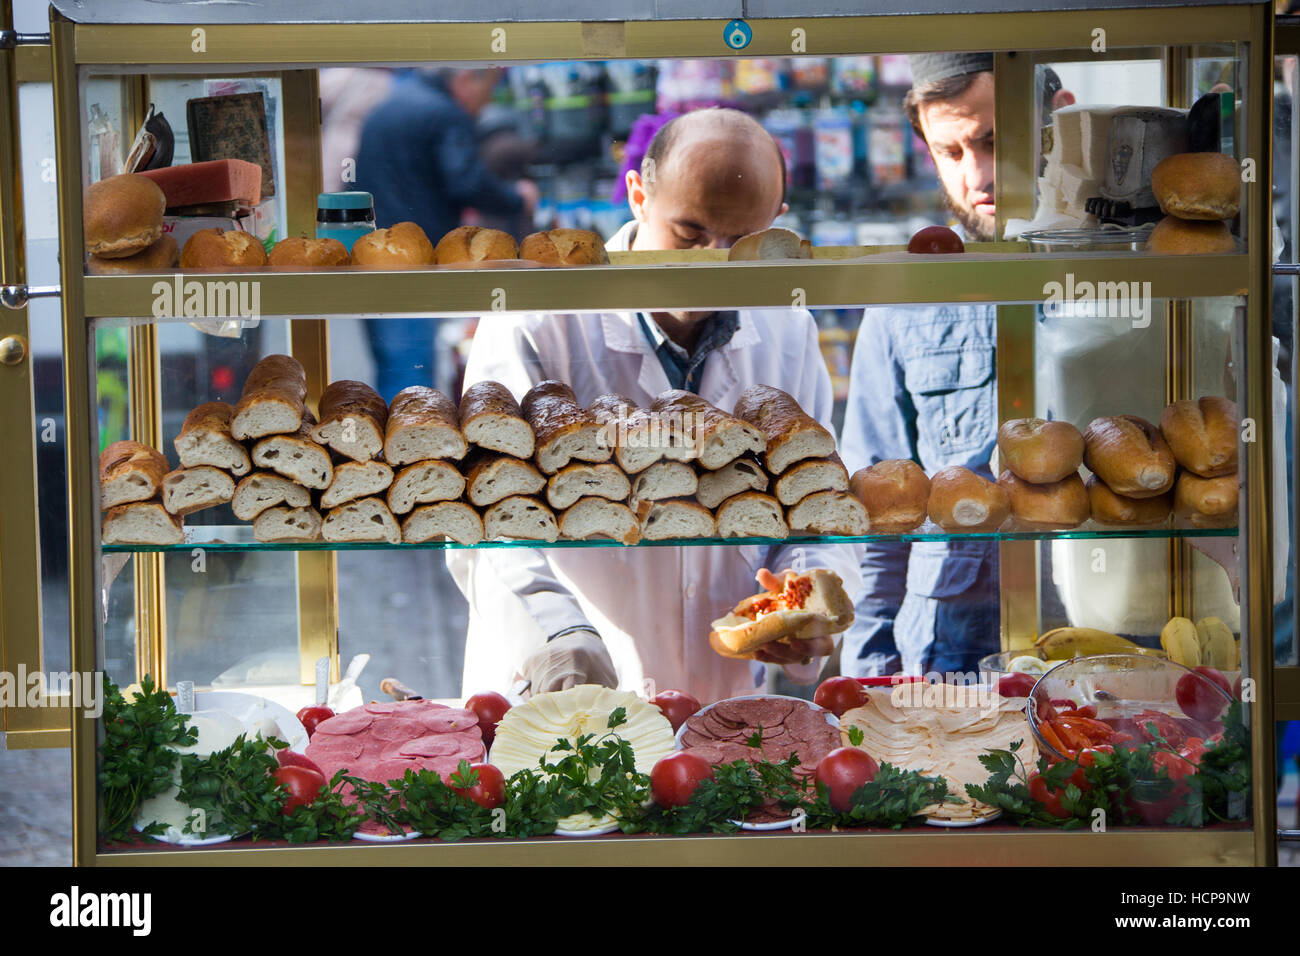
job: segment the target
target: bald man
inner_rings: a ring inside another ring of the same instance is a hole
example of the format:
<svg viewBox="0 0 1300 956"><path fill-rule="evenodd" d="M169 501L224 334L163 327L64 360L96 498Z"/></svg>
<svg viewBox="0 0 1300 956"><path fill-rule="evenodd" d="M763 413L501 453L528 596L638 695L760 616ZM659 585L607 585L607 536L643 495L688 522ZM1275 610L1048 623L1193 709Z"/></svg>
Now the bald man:
<svg viewBox="0 0 1300 956"><path fill-rule="evenodd" d="M853 546L774 547L750 546L522 549L449 552L448 562L470 605L464 692L507 688L521 676L534 694L590 681L643 693L672 687L687 690L705 702L754 691L764 679L764 663L784 666L794 679L810 683L833 643L827 638L793 644L756 663L720 658L708 644L709 624L755 590L762 569L827 567L839 574L851 596L856 591L858 552ZM539 380L567 381L585 406L602 394L621 394L644 408L666 389L687 388L729 412L745 387L772 384L791 393L807 412L831 428L832 391L811 315L803 310L762 310L483 316L468 358L465 385L491 379L505 384L519 400ZM631 219L607 243L609 250L726 249L745 234L767 228L784 209L784 166L776 143L757 122L736 110L708 109L680 116L658 132L639 171L626 174Z"/></svg>

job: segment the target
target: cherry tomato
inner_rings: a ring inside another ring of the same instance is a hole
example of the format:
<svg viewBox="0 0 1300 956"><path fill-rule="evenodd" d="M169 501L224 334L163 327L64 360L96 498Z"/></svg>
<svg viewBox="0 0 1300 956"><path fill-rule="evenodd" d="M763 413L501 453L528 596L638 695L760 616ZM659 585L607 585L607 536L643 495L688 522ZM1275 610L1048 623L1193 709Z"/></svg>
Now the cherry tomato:
<svg viewBox="0 0 1300 956"><path fill-rule="evenodd" d="M842 813L851 810L851 798L860 787L874 779L879 770L879 764L867 752L856 747L842 747L831 751L817 765L815 779L817 783L826 786L829 791L829 801L831 808Z"/></svg>
<svg viewBox="0 0 1300 956"><path fill-rule="evenodd" d="M693 696L682 691L670 689L663 691L651 698L649 702L658 708L671 725L675 734L686 720L701 709L701 703Z"/></svg>
<svg viewBox="0 0 1300 956"><path fill-rule="evenodd" d="M830 711L838 717L850 710L865 704L868 698L866 688L854 678L845 676L831 677L821 683L814 694L813 703Z"/></svg>
<svg viewBox="0 0 1300 956"><path fill-rule="evenodd" d="M315 801L320 791L327 783L322 774L301 766L287 766L277 769L273 775L277 782L289 792L283 807L283 813L288 816L296 807L309 805Z"/></svg>
<svg viewBox="0 0 1300 956"><path fill-rule="evenodd" d="M998 679L997 690L999 696L1020 698L1029 697L1032 690L1037 681L1033 675L1022 673L1009 673Z"/></svg>
<svg viewBox="0 0 1300 956"><path fill-rule="evenodd" d="M1049 814L1055 817L1065 819L1071 814L1062 807L1060 792L1049 789L1044 778L1036 772L1029 777L1028 788L1031 798L1042 804Z"/></svg>
<svg viewBox="0 0 1300 956"><path fill-rule="evenodd" d="M494 692L486 692L471 696L466 702L466 708L475 713L478 719L478 725L482 734L485 746L490 746L494 740L497 725L506 712L511 708L509 701L501 694Z"/></svg>
<svg viewBox="0 0 1300 956"><path fill-rule="evenodd" d="M334 712L328 707L322 705L303 707L297 712L296 717L304 727L310 740L318 724L335 716Z"/></svg>
<svg viewBox="0 0 1300 956"><path fill-rule="evenodd" d="M1183 746L1180 750L1180 756L1199 766L1202 758L1206 750L1206 741L1197 737L1192 737L1185 741Z"/></svg>
<svg viewBox="0 0 1300 956"><path fill-rule="evenodd" d="M1176 684L1175 695L1178 705L1189 717L1199 721L1212 721L1218 718L1228 704L1215 688L1215 682L1200 673L1189 673L1183 675Z"/></svg>
<svg viewBox="0 0 1300 956"><path fill-rule="evenodd" d="M1201 665L1193 668L1193 671L1204 676L1215 683L1222 688L1225 693L1231 695L1233 694L1233 687L1224 674L1218 669L1205 665Z"/></svg>
<svg viewBox="0 0 1300 956"><path fill-rule="evenodd" d="M922 229L912 236L907 247L908 253L959 253L964 252L964 244L961 239L952 229L942 226L930 226Z"/></svg>
<svg viewBox="0 0 1300 956"><path fill-rule="evenodd" d="M505 778L499 769L489 763L476 763L471 765L470 770L477 772L477 782L468 788L452 788L460 796L467 797L480 806L489 809L493 809L502 805L505 800Z"/></svg>
<svg viewBox="0 0 1300 956"><path fill-rule="evenodd" d="M714 778L713 768L704 758L689 751L679 751L662 758L656 762L651 771L651 790L653 798L661 807L668 808L687 805L702 780Z"/></svg>

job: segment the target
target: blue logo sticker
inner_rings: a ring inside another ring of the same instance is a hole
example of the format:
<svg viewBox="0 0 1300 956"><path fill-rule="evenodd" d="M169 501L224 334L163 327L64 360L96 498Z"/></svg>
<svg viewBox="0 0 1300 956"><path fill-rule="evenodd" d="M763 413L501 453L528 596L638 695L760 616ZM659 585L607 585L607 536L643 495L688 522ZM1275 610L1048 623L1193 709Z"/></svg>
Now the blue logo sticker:
<svg viewBox="0 0 1300 956"><path fill-rule="evenodd" d="M741 50L747 47L752 39L753 33L752 28L743 20L737 19L729 22L724 29L724 41L729 48L736 50Z"/></svg>

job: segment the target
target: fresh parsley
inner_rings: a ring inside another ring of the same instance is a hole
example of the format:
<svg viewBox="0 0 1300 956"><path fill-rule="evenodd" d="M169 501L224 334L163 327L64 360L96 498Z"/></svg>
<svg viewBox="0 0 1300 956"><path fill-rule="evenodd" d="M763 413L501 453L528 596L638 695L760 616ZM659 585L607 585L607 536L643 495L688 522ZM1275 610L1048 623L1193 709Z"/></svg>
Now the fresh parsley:
<svg viewBox="0 0 1300 956"><path fill-rule="evenodd" d="M926 807L945 802L960 802L949 793L946 778L925 776L916 771L903 769L882 762L873 780L859 786L850 799L850 810L842 814L830 807L829 790L824 784L816 784L816 796L807 806L807 824L810 829L840 829L850 827L888 827L894 829L921 822L920 814Z"/></svg>

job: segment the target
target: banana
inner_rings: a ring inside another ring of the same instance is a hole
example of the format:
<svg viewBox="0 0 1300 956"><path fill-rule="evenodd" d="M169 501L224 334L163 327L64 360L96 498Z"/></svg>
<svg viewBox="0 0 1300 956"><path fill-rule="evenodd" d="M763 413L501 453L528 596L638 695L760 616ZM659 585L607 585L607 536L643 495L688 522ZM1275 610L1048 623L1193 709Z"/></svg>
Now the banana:
<svg viewBox="0 0 1300 956"><path fill-rule="evenodd" d="M1047 660L1063 660L1075 657L1108 654L1141 654L1161 656L1161 652L1145 648L1115 634L1097 629L1076 627L1062 627L1046 632L1037 639L1035 646L1042 650Z"/></svg>
<svg viewBox="0 0 1300 956"><path fill-rule="evenodd" d="M1197 632L1201 663L1223 670L1240 670L1240 665L1237 643L1232 633L1221 619L1214 617L1208 617L1197 621L1195 625Z"/></svg>
<svg viewBox="0 0 1300 956"><path fill-rule="evenodd" d="M1200 644L1196 625L1189 619L1182 617L1175 617L1170 619L1161 632L1161 644L1171 660L1189 667L1194 667L1201 664Z"/></svg>

